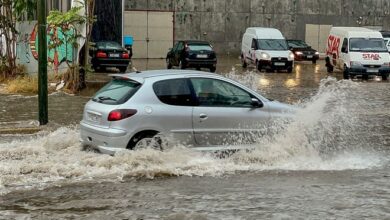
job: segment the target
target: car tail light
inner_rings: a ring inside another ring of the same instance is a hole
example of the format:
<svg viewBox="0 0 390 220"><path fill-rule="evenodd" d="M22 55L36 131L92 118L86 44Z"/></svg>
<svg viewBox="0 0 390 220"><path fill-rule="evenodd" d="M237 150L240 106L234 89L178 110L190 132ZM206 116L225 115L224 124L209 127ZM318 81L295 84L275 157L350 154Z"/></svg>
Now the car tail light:
<svg viewBox="0 0 390 220"><path fill-rule="evenodd" d="M97 58L107 58L107 54L105 52L99 51L98 51L96 55Z"/></svg>
<svg viewBox="0 0 390 220"><path fill-rule="evenodd" d="M125 52L122 54L122 58L127 59L129 59L129 54Z"/></svg>
<svg viewBox="0 0 390 220"><path fill-rule="evenodd" d="M132 116L136 114L137 112L137 110L133 109L118 109L110 112L108 116L108 121L118 121Z"/></svg>

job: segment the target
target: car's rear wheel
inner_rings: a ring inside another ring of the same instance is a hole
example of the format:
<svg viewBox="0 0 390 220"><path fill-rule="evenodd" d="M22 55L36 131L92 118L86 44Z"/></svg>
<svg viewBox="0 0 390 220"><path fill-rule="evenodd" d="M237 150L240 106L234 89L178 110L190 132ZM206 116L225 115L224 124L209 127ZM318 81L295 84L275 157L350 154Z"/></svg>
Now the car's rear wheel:
<svg viewBox="0 0 390 220"><path fill-rule="evenodd" d="M172 64L170 63L170 59L168 58L166 58L167 69L171 69L172 68Z"/></svg>
<svg viewBox="0 0 390 220"><path fill-rule="evenodd" d="M160 137L158 136L158 132L156 131L144 131L146 132L142 132L135 135L130 141L127 148L133 150L138 150L150 148L158 150L163 150L162 147L162 141Z"/></svg>
<svg viewBox="0 0 390 220"><path fill-rule="evenodd" d="M185 69L186 67L182 60L180 60L179 65L180 70L181 69Z"/></svg>
<svg viewBox="0 0 390 220"><path fill-rule="evenodd" d="M125 73L127 69L127 67L118 67L118 68L121 73Z"/></svg>

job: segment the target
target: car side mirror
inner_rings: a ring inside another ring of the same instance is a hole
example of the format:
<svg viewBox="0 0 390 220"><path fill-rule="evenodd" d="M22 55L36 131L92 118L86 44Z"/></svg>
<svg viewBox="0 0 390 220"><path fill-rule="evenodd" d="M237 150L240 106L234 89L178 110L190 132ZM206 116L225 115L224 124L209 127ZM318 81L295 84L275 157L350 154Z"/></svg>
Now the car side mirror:
<svg viewBox="0 0 390 220"><path fill-rule="evenodd" d="M256 98L252 98L251 101L251 105L256 108L262 108L264 105L261 101Z"/></svg>

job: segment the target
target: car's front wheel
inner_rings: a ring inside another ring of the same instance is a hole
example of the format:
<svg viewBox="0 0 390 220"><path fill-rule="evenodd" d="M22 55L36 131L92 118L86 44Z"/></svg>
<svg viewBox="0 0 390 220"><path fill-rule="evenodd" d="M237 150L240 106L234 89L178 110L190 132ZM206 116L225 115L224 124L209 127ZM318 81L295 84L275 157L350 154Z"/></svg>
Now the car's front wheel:
<svg viewBox="0 0 390 220"><path fill-rule="evenodd" d="M171 69L172 67L172 65L169 58L166 58L167 69Z"/></svg>

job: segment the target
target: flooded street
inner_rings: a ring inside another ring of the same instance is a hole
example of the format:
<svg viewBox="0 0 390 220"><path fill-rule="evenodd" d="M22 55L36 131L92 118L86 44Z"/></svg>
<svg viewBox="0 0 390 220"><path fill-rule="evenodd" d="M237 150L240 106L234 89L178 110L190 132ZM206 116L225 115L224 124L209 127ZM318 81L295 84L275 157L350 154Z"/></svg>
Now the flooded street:
<svg viewBox="0 0 390 220"><path fill-rule="evenodd" d="M82 150L79 141L78 123L81 119L84 105L92 94L108 78L104 72L88 76L90 87L80 95L72 96L60 92L49 96L49 125L44 127L40 132L32 134L15 134L11 132L0 132L0 219L198 219L390 219L390 83L379 79L344 81L340 72L327 75L323 60L315 65L308 62L297 62L293 73L272 73L258 72L253 67L243 70L236 57L224 57L219 60L217 72L258 90L265 97L294 105L300 108L291 124L275 123L274 132L259 138L256 149L249 152L238 152L229 157L220 158L212 154L200 153L181 146L175 146L163 152L148 149L134 152L122 152L112 157ZM37 96L0 95L0 131L10 128L27 127L37 127ZM165 68L165 60L134 60L133 68L140 70Z"/></svg>

